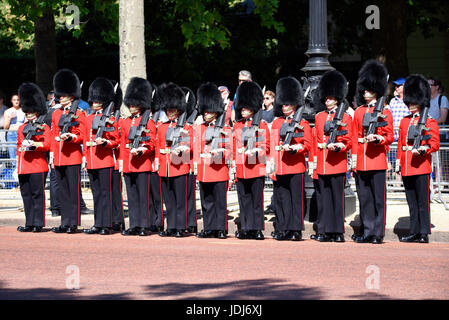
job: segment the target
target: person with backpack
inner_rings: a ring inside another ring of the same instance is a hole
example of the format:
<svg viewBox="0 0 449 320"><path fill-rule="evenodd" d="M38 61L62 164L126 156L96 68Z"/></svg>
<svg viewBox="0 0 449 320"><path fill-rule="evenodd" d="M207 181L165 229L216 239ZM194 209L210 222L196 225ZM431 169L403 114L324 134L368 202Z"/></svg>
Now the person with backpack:
<svg viewBox="0 0 449 320"><path fill-rule="evenodd" d="M431 96L429 114L436 121L439 126L444 125L449 125L449 103L448 98L443 95L444 89L440 80L434 77L429 77L428 80L431 90ZM449 131L440 131L440 141L449 141Z"/></svg>

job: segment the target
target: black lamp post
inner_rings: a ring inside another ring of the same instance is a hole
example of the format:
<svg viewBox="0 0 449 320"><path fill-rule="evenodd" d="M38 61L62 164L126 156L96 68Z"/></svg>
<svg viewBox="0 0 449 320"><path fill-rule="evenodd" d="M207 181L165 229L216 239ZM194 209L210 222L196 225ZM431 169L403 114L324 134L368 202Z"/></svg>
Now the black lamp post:
<svg viewBox="0 0 449 320"><path fill-rule="evenodd" d="M309 57L305 67L301 69L306 76L302 77L304 90L310 86L309 94L306 97L306 108L304 117L313 124L316 111L312 103L314 91L318 86L320 80L323 74L327 71L336 69L329 64L328 58L331 53L328 49L327 24L327 0L309 0L309 40L308 49L305 54ZM310 176L306 174L305 181L305 187L307 203L307 210L308 220L312 222L316 220L317 214L315 191L313 182ZM355 195L346 180L345 195L345 216L352 214L356 210Z"/></svg>
<svg viewBox="0 0 449 320"><path fill-rule="evenodd" d="M327 0L309 0L309 40L307 53L305 53L309 58L304 68L300 69L307 75L302 78L304 88L310 87L309 93L305 100L308 102L307 110L309 120L314 120L309 118L311 115L315 116L315 111L310 104L311 103L314 91L317 87L322 75L327 71L336 69L329 64L328 58L331 53L328 49L327 22Z"/></svg>

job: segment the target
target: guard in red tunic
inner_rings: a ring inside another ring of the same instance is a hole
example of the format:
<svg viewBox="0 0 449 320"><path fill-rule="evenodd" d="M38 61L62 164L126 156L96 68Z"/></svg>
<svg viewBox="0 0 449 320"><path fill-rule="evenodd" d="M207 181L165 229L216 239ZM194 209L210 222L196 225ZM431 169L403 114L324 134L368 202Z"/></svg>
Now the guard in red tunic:
<svg viewBox="0 0 449 320"><path fill-rule="evenodd" d="M350 115L342 112L347 108L344 103L347 92L347 82L344 76L338 71L328 71L321 79L317 90L315 98L320 106L328 109L319 113L315 116L315 137L314 141L315 145L313 154L316 158L317 165L316 170L318 177L318 187L317 200L320 204L317 209L321 211L318 214L319 219L317 240L321 242L335 241L336 242L344 242L344 235L345 230L344 225L344 204L345 196L344 192L346 175L348 169L347 154L351 148L352 130L352 119ZM334 141L328 142L332 135L336 135Z"/></svg>
<svg viewBox="0 0 449 320"><path fill-rule="evenodd" d="M355 242L381 244L385 233L386 205L386 172L388 168L387 156L389 145L394 141L393 126L393 120L391 112L383 107L381 99L386 93L388 82L388 73L384 65L371 59L360 70L357 85L357 101L361 106L354 111L354 129L352 153L353 166L356 171L355 175L357 192L360 208L360 216L363 232L355 238Z"/></svg>
<svg viewBox="0 0 449 320"><path fill-rule="evenodd" d="M198 170L197 177L199 182L204 229L196 236L200 238L213 238L226 239L227 231L227 194L229 174L229 163L232 153L231 143L232 135L231 128L226 123L226 115L224 112L224 106L220 92L215 84L211 83L205 83L200 86L197 93L199 113L202 115L204 122L196 128L195 132L194 159L198 166Z"/></svg>
<svg viewBox="0 0 449 320"><path fill-rule="evenodd" d="M114 88L112 84L108 79L100 77L94 80L89 89L89 94L88 101L94 113L90 114L86 119L86 129L83 150L86 161L86 169L89 175L94 204L94 226L83 231L88 234L97 234L106 235L111 234L113 225L113 207L112 178L114 167L114 150L118 145L119 141L118 132L118 126L113 115L114 106L109 104L114 101Z"/></svg>
<svg viewBox="0 0 449 320"><path fill-rule="evenodd" d="M47 110L46 105L46 100L40 88L33 83L28 82L22 84L18 89L22 109L25 114L27 121L18 128L17 155L17 170L19 181L20 190L24 205L24 210L26 219L25 226L19 226L17 230L23 232L40 232L45 225L45 183L48 170L47 153L50 148L50 127L44 123L44 118Z"/></svg>
<svg viewBox="0 0 449 320"><path fill-rule="evenodd" d="M76 233L78 227L81 223L80 208L80 185L81 181L80 176L80 172L82 160L82 147L85 131L85 126L86 118L85 114L78 106L81 93L79 78L74 72L68 69L61 69L54 76L53 81L55 96L59 98L60 108L55 110L52 115L51 147L52 169L54 166L56 173L56 180L59 187L59 192L58 196L61 204L61 225L51 230L56 233Z"/></svg>
<svg viewBox="0 0 449 320"><path fill-rule="evenodd" d="M436 121L427 115L430 106L431 90L427 80L421 75L411 75L406 80L404 87L404 102L408 107L412 114L402 119L400 123L397 156L397 167L396 171L402 175L403 182L410 214L410 228L409 235L400 238L400 242L412 242L429 243L428 235L431 233L430 210L430 175L432 171L431 160L431 154L439 150L440 144L439 128Z"/></svg>
<svg viewBox="0 0 449 320"><path fill-rule="evenodd" d="M249 239L264 240L264 235L262 231L264 229L264 215L263 196L266 171L266 161L270 154L270 134L268 125L262 118L263 93L259 85L254 82L244 82L237 88L237 101L235 107L236 121L233 134L233 158L236 165L237 191L240 210L240 228L236 233L236 237L240 239Z"/></svg>
<svg viewBox="0 0 449 320"><path fill-rule="evenodd" d="M113 149L114 153L114 167L112 175L112 187L111 185L112 193L112 221L113 223L112 230L117 232L121 232L125 230L125 215L123 206L122 185L122 174L119 169L120 148L118 143L116 147ZM115 89L116 86L114 98L114 119L117 129L120 142L120 133L121 123L123 120L120 115L120 110L123 100L123 93L116 80L110 80Z"/></svg>
<svg viewBox="0 0 449 320"><path fill-rule="evenodd" d="M151 156L154 152L156 136L156 129L153 121L150 116L150 108L152 100L152 88L150 83L143 78L133 77L129 83L125 93L124 102L132 115L121 122L120 153L120 166L122 170L126 186L128 202L129 228L121 232L123 236L134 235L145 236L149 235L152 222L150 218L150 204L149 200L150 186L150 172L152 167Z"/></svg>
<svg viewBox="0 0 449 320"><path fill-rule="evenodd" d="M186 232L196 234L197 232L197 220L196 197L197 165L193 158L193 152L191 152L190 171L188 183L188 200L187 198L188 206L188 212L187 223L188 227ZM194 92L190 88L186 87L182 87L182 89L187 96L188 92L187 111L187 118L186 123L196 130L194 124L198 114L196 98ZM193 145L196 146L195 138L195 134L194 136Z"/></svg>
<svg viewBox="0 0 449 320"><path fill-rule="evenodd" d="M272 153L275 161L275 168L276 182L274 192L276 207L276 230L274 234L274 239L279 240L287 240L300 241L302 238L302 231L304 228L304 216L305 210L304 203L305 199L304 186L304 172L306 171L305 156L311 147L312 143L312 138L311 129L308 121L304 120L301 115L304 105L304 99L302 87L298 80L292 77L287 77L279 80L276 87L276 94L274 111L274 115L277 117L272 124L271 131L273 142L276 150Z"/></svg>
<svg viewBox="0 0 449 320"><path fill-rule="evenodd" d="M183 237L188 226L188 181L190 170L191 152L193 152L193 130L192 126L186 123L187 117L187 108L188 94L186 95L180 87L173 83L169 83L160 92L164 100L164 109L168 118L167 121L158 126L157 139L158 144L157 149L157 154L159 161L159 172L162 182L162 193L166 207L167 225L167 230L159 233L160 236L168 236Z"/></svg>
<svg viewBox="0 0 449 320"><path fill-rule="evenodd" d="M158 172L159 168L159 160L155 151L151 156L152 167L150 173L150 218L151 222L150 229L151 232L160 232L164 230L163 202L161 182L161 179ZM161 124L160 117L164 110L162 110L164 103L159 93L166 84L162 84L158 87L152 84L153 92L154 92L151 107L151 116L156 128L156 138L159 125ZM157 147L157 143L155 143L155 148Z"/></svg>

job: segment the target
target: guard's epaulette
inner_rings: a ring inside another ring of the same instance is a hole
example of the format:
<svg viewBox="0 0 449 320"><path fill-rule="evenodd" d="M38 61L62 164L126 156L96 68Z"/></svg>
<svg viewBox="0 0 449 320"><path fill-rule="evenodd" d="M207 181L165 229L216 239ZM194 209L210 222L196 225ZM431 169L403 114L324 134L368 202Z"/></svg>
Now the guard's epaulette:
<svg viewBox="0 0 449 320"><path fill-rule="evenodd" d="M323 112L327 112L328 111L324 110L318 113L317 114L317 115L323 113Z"/></svg>

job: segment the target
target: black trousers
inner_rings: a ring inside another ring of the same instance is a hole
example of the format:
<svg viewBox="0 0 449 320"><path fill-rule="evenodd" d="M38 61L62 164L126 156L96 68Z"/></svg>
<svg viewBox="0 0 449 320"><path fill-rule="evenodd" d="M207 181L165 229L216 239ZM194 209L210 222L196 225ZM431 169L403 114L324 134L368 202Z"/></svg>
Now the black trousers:
<svg viewBox="0 0 449 320"><path fill-rule="evenodd" d="M430 174L423 174L425 175L403 176L403 181L410 214L410 234L431 234L430 207Z"/></svg>
<svg viewBox="0 0 449 320"><path fill-rule="evenodd" d="M292 174L290 175L276 175L277 179L274 190L274 194L276 198L276 231L302 231L304 226L304 174Z"/></svg>
<svg viewBox="0 0 449 320"><path fill-rule="evenodd" d="M150 172L150 215L151 225L164 228L163 206L161 182L161 178L157 172Z"/></svg>
<svg viewBox="0 0 449 320"><path fill-rule="evenodd" d="M199 182L200 189L201 203L202 212L203 214L204 230L227 230L227 198L228 180L223 182Z"/></svg>
<svg viewBox="0 0 449 320"><path fill-rule="evenodd" d="M150 176L149 172L133 172L129 173L124 173L124 177L127 191L128 205L129 227L132 228L149 228L151 224L150 217L149 199L150 181Z"/></svg>
<svg viewBox="0 0 449 320"><path fill-rule="evenodd" d="M184 230L188 228L187 220L188 214L188 186L189 174L173 177L161 177L162 185L162 193L164 198L164 202L166 206L167 230Z"/></svg>
<svg viewBox="0 0 449 320"><path fill-rule="evenodd" d="M25 226L36 226L45 227L45 184L47 172L43 172L41 173L25 174L21 174L18 176L21 195L23 200L25 216L26 220Z"/></svg>
<svg viewBox="0 0 449 320"><path fill-rule="evenodd" d="M59 186L57 185L56 176L56 170L54 169L50 169L50 209L53 213L53 211L60 213L61 209L60 208L60 203L58 197L59 190Z"/></svg>
<svg viewBox="0 0 449 320"><path fill-rule="evenodd" d="M236 184L240 211L241 230L245 231L254 230L264 230L264 208L263 203L264 201L263 196L265 177L256 177L258 178L246 179L238 179Z"/></svg>
<svg viewBox="0 0 449 320"><path fill-rule="evenodd" d="M324 209L323 202L322 204L322 199L319 184L319 180L317 179L313 179L314 190L315 190L317 215L316 219L315 224L317 228L317 234L324 234L325 232L324 224L322 222L322 217Z"/></svg>
<svg viewBox="0 0 449 320"><path fill-rule="evenodd" d="M53 211L60 213L61 211L60 199L58 197L59 192L60 192L56 176L56 170L54 169L50 169L50 209L53 213ZM87 208L84 200L82 196L81 187L81 183L79 187L80 189L80 208L83 209Z"/></svg>
<svg viewBox="0 0 449 320"><path fill-rule="evenodd" d="M356 180L356 187L358 196L360 212L360 217L363 227L363 237L371 236L384 237L385 232L386 214L386 170L374 170L372 171L358 171L355 176Z"/></svg>
<svg viewBox="0 0 449 320"><path fill-rule="evenodd" d="M189 174L188 189L188 200L187 198L188 204L188 214L187 221L188 227L197 227L196 203L196 195L195 191L196 185L196 175L193 174Z"/></svg>
<svg viewBox="0 0 449 320"><path fill-rule="evenodd" d="M94 207L94 226L100 228L112 228L113 209L113 205L112 201L113 197L112 192L112 179L113 169L111 166L110 168L92 169L88 169L89 179L91 184L91 188L93 197Z"/></svg>
<svg viewBox="0 0 449 320"><path fill-rule="evenodd" d="M59 189L58 198L61 210L61 226L77 226L81 224L80 206L81 190L81 184L80 175L81 165L71 165L69 166L55 166L56 176L56 181Z"/></svg>
<svg viewBox="0 0 449 320"><path fill-rule="evenodd" d="M320 233L344 233L344 189L346 176L346 172L341 174L331 175L318 175L318 187L317 202L322 204L318 206L319 214L319 225Z"/></svg>
<svg viewBox="0 0 449 320"><path fill-rule="evenodd" d="M113 224L124 223L124 211L123 207L122 186L122 178L121 173L117 170L113 170L112 177L112 220Z"/></svg>

